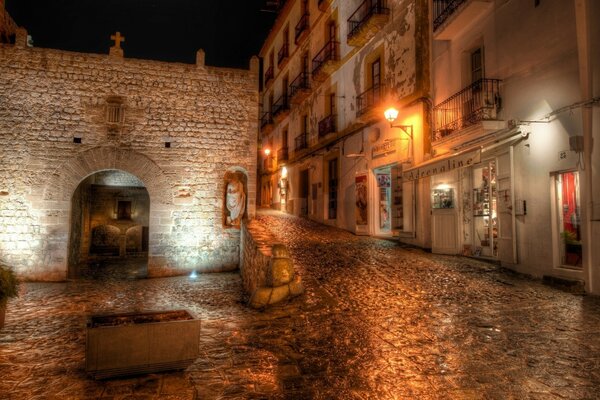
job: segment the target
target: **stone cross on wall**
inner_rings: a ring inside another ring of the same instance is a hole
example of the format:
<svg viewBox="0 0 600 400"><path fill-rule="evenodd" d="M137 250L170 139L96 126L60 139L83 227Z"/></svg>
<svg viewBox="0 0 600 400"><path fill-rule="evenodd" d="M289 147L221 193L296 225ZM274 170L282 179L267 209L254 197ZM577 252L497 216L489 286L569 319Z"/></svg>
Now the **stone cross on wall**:
<svg viewBox="0 0 600 400"><path fill-rule="evenodd" d="M120 32L117 31L115 35L111 35L110 39L115 41L115 47L118 49L122 48L121 47L121 42L123 42L125 41L125 37L123 36L121 36Z"/></svg>
<svg viewBox="0 0 600 400"><path fill-rule="evenodd" d="M123 35L122 37L120 32L116 32L116 34L115 35L111 35L110 39L115 41L115 45L111 47L109 51L109 56L113 57L114 58L123 58L124 55L123 50L121 47L121 42L125 42L125 38Z"/></svg>

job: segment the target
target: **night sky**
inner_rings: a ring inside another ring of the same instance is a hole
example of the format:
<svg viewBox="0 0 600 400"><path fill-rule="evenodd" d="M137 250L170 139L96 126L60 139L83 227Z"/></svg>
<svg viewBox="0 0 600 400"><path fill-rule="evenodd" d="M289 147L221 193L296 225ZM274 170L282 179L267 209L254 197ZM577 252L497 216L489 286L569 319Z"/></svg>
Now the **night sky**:
<svg viewBox="0 0 600 400"><path fill-rule="evenodd" d="M261 11L265 7L266 0L240 0L234 1L212 0L6 0L6 8L18 25L25 27L33 38L35 47L54 48L74 51L107 54L112 42L109 36L118 30L127 38L123 46L126 57L176 62L195 63L196 49L203 48L206 54L206 65L247 68L251 55L257 55L277 14Z"/></svg>

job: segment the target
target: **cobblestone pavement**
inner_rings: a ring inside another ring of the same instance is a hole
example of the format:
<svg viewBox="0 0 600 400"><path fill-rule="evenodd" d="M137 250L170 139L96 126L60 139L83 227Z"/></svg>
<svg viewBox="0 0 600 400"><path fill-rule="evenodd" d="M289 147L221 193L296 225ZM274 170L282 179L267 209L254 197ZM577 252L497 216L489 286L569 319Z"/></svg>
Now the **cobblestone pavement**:
<svg viewBox="0 0 600 400"><path fill-rule="evenodd" d="M211 274L192 279L185 277L129 281L89 279L57 284L27 283L20 298L10 302L6 327L0 333L0 399L61 398L148 399L524 399L600 399L600 299L566 293L472 259L433 255L389 241L361 237L296 218L271 212L259 216L289 248L306 285L306 294L288 303L263 312L248 309L241 294L241 282L238 274ZM184 372L140 376L136 378L95 381L86 378L84 370L85 322L87 313L180 307L190 309L202 318L201 357Z"/></svg>

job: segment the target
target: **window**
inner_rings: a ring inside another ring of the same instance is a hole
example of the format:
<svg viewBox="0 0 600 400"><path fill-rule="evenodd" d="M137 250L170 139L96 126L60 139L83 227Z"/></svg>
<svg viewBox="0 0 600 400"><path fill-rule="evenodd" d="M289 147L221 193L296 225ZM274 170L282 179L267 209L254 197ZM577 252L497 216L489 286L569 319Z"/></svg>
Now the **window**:
<svg viewBox="0 0 600 400"><path fill-rule="evenodd" d="M309 123L308 116L309 115L305 114L302 119L302 133L306 135L307 134L308 134Z"/></svg>
<svg viewBox="0 0 600 400"><path fill-rule="evenodd" d="M338 168L337 166L338 160L339 159L335 158L328 161L328 191L329 195L328 204L328 219L337 219L337 205L338 183Z"/></svg>
<svg viewBox="0 0 600 400"><path fill-rule="evenodd" d="M123 201L119 200L118 203L118 209L117 216L119 220L130 220L131 218L131 201Z"/></svg>
<svg viewBox="0 0 600 400"><path fill-rule="evenodd" d="M336 94L334 93L330 93L329 98L329 115L335 115L336 113Z"/></svg>
<svg viewBox="0 0 600 400"><path fill-rule="evenodd" d="M288 146L288 131L287 129L282 131L282 148L287 148Z"/></svg>
<svg viewBox="0 0 600 400"><path fill-rule="evenodd" d="M309 56L308 52L305 52L302 56L302 70L306 77L307 79L309 72Z"/></svg>
<svg viewBox="0 0 600 400"><path fill-rule="evenodd" d="M559 173L555 175L556 219L558 223L558 245L560 261L560 265L572 268L582 268L582 262L581 223L581 211L579 185L579 173L575 171Z"/></svg>
<svg viewBox="0 0 600 400"><path fill-rule="evenodd" d="M106 119L107 123L112 124L121 124L123 120L123 111L122 102L115 100L109 100L107 103L107 112Z"/></svg>
<svg viewBox="0 0 600 400"><path fill-rule="evenodd" d="M481 47L471 52L470 60L471 70L471 83L478 81L484 77L483 62L483 52Z"/></svg>
<svg viewBox="0 0 600 400"><path fill-rule="evenodd" d="M282 83L282 98L284 103L287 104L288 94L289 78L287 75L283 78Z"/></svg>
<svg viewBox="0 0 600 400"><path fill-rule="evenodd" d="M328 24L328 34L327 41L335 41L336 39L336 21L330 21Z"/></svg>
<svg viewBox="0 0 600 400"><path fill-rule="evenodd" d="M381 75L380 60L378 57L371 65L371 79L372 85L370 85L374 88L378 88L381 84Z"/></svg>

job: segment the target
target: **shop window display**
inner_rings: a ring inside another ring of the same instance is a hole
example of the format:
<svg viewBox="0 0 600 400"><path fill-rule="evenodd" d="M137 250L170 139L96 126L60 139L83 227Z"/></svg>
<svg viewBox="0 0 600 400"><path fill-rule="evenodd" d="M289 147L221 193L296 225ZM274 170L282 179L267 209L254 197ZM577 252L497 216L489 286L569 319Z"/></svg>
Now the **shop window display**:
<svg viewBox="0 0 600 400"><path fill-rule="evenodd" d="M494 257L498 256L497 240L498 234L497 203L497 194L496 161L482 162L482 167L474 169L473 184L473 223L475 246L474 255L479 256Z"/></svg>
<svg viewBox="0 0 600 400"><path fill-rule="evenodd" d="M580 208L579 177L578 172L567 172L556 175L556 195L558 211L559 233L559 247L560 251L561 265L570 267L581 268L582 264L581 230L580 223Z"/></svg>

